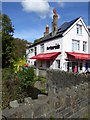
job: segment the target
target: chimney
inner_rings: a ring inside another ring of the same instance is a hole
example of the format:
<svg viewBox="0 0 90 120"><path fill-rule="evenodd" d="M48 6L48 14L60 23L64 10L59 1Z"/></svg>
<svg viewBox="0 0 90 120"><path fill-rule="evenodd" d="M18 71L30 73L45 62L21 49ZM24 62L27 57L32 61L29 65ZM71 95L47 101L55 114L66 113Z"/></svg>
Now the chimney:
<svg viewBox="0 0 90 120"><path fill-rule="evenodd" d="M49 27L50 26L46 25L45 32L44 31L44 36L47 36L49 33Z"/></svg>
<svg viewBox="0 0 90 120"><path fill-rule="evenodd" d="M52 35L56 35L58 28L58 16L56 12L56 9L54 7L53 11L54 15L53 16L52 29Z"/></svg>

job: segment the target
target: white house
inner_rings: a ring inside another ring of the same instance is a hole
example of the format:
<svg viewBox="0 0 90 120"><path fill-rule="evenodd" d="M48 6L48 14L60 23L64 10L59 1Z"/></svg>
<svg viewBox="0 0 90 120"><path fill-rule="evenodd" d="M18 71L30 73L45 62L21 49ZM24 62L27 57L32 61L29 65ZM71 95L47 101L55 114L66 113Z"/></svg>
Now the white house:
<svg viewBox="0 0 90 120"><path fill-rule="evenodd" d="M58 25L58 16L55 9L53 11L54 15L53 16L52 28L52 32L50 34L49 32L49 28L47 24L46 29L46 30L44 33L44 37L38 42L34 44L33 44L26 50L27 62L30 65L34 65L38 68L41 67L43 68L58 69L66 71L79 72L83 72L88 69L90 68L90 52L89 48L90 44L90 35L89 31L84 22L82 18L80 17L70 21L71 22L67 22L63 23L59 28Z"/></svg>

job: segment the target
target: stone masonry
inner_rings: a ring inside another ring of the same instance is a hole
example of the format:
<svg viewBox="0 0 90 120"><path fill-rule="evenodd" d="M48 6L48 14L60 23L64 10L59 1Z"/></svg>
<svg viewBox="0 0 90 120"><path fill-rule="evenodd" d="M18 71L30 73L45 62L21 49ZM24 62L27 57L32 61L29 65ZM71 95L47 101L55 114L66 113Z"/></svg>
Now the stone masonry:
<svg viewBox="0 0 90 120"><path fill-rule="evenodd" d="M80 74L80 75L69 73L58 71L52 70L48 70L47 73L47 80L48 80L47 84L46 88L47 87L48 96L40 94L38 95L38 99L33 100L29 97L24 99L24 103L20 103L19 106L20 107L8 109L3 110L3 115L7 117L8 118L83 118L85 114L87 114L90 112L88 111L89 103L90 103L88 98L89 88L88 90L90 77L89 75L84 75Z"/></svg>

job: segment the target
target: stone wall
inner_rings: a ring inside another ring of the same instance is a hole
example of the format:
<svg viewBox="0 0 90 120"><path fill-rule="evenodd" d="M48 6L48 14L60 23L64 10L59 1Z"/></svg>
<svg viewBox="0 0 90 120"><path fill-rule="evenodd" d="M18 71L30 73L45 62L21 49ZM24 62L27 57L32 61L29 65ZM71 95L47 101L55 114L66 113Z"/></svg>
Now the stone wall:
<svg viewBox="0 0 90 120"><path fill-rule="evenodd" d="M47 88L48 96L40 94L38 95L38 99L33 100L30 98L26 98L24 99L24 103L20 104L19 103L19 107L3 110L3 115L7 117L8 118L83 118L87 113L88 115L89 109L88 111L89 103L90 103L88 98L89 89L89 85L90 75L76 74L69 73L53 70L47 70Z"/></svg>
<svg viewBox="0 0 90 120"><path fill-rule="evenodd" d="M80 74L68 73L63 71L55 70L47 70L47 81L48 79L47 87L48 95L51 96L56 96L57 100L57 102L55 104L57 109L61 109L61 111L62 111L63 108L65 112L62 112L60 113L59 111L59 118L61 113L62 113L64 114L64 117L71 117L69 116L76 117L80 117L84 115L82 114L88 114L87 112L88 110L89 96L88 92L89 94L89 87L90 75Z"/></svg>
<svg viewBox="0 0 90 120"><path fill-rule="evenodd" d="M46 69L42 68L34 68L35 74L38 76L42 76L46 77Z"/></svg>

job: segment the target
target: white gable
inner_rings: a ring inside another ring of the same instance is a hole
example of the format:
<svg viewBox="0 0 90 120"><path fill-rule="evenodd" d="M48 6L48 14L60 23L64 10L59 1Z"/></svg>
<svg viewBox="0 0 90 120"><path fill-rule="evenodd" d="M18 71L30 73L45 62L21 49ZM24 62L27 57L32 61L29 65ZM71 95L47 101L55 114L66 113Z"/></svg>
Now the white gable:
<svg viewBox="0 0 90 120"><path fill-rule="evenodd" d="M64 36L69 32L71 31L73 27L75 27L76 24L79 24L83 26L89 36L90 36L90 34L82 18L80 17L69 29L64 32L63 36Z"/></svg>
<svg viewBox="0 0 90 120"><path fill-rule="evenodd" d="M86 53L88 53L88 41L90 34L85 24L82 19L83 18L79 18L67 31L63 34L63 51L67 51L68 52L72 51L72 40L80 41L80 50L79 51L75 51L75 52L79 52L84 53L83 48L83 41L87 42L87 49ZM77 24L80 25L82 25L82 34L81 35L77 34Z"/></svg>

